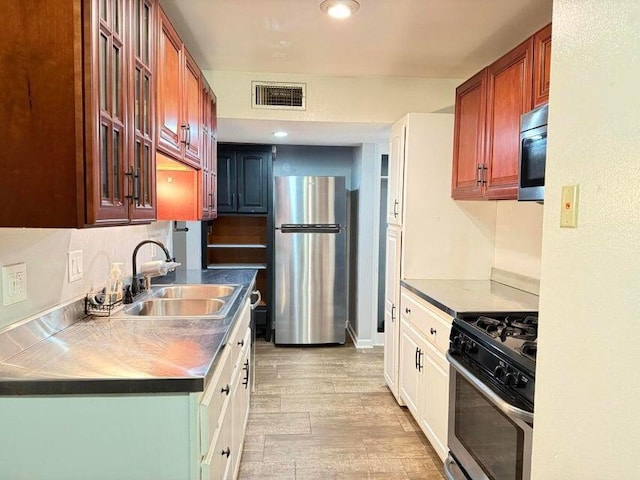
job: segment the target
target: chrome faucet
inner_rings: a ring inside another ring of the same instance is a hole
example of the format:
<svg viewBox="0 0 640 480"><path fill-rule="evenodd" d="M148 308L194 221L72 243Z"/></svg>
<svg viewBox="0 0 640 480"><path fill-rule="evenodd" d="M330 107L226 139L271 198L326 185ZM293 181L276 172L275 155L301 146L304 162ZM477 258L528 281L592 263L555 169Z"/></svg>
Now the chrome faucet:
<svg viewBox="0 0 640 480"><path fill-rule="evenodd" d="M133 298L140 292L137 279L137 270L136 259L138 251L142 246L149 243L154 244L158 246L162 249L164 253L166 258L166 262L173 262L176 258L172 258L170 253L163 243L156 240L149 239L141 241L134 249L132 256L132 282L131 291Z"/></svg>

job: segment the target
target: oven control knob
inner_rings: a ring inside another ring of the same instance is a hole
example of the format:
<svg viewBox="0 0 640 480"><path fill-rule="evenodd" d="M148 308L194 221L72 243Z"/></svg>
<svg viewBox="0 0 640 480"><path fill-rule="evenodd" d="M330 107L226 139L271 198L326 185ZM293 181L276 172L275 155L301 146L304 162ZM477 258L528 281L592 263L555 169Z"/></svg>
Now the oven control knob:
<svg viewBox="0 0 640 480"><path fill-rule="evenodd" d="M505 373L505 369L503 366L497 365L499 366L496 366L493 373L496 378L501 379L504 377Z"/></svg>
<svg viewBox="0 0 640 480"><path fill-rule="evenodd" d="M505 380L505 384L512 387L516 388L520 388L523 386L523 382L521 381L520 376L517 372L511 372L506 375Z"/></svg>
<svg viewBox="0 0 640 480"><path fill-rule="evenodd" d="M462 347L465 342L462 340L463 336L461 335L455 335L452 341L454 349L461 350L462 350Z"/></svg>
<svg viewBox="0 0 640 480"><path fill-rule="evenodd" d="M470 340L467 343L466 341L465 350L466 352L470 354L474 354L478 352L478 347L476 343Z"/></svg>

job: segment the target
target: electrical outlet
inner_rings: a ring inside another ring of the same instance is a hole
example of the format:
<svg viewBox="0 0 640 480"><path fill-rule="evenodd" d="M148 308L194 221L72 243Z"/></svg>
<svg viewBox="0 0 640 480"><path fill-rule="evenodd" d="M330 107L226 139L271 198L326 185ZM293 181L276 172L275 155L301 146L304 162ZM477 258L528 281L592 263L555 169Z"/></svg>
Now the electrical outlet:
<svg viewBox="0 0 640 480"><path fill-rule="evenodd" d="M11 305L23 301L27 299L27 283L26 262L2 267L2 282L3 304L5 306Z"/></svg>
<svg viewBox="0 0 640 480"><path fill-rule="evenodd" d="M68 252L68 279L69 283L81 280L83 277L83 254L82 250L77 250Z"/></svg>

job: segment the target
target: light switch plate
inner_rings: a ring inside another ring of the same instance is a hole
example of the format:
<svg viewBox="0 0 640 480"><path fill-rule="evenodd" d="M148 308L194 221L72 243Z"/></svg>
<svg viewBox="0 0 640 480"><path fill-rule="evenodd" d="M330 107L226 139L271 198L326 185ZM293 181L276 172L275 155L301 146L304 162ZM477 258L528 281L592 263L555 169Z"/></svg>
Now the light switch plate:
<svg viewBox="0 0 640 480"><path fill-rule="evenodd" d="M2 267L2 286L3 306L11 305L23 301L27 299L27 283L26 262Z"/></svg>
<svg viewBox="0 0 640 480"><path fill-rule="evenodd" d="M560 224L560 228L577 228L578 204L578 185L562 186L562 196L561 205Z"/></svg>
<svg viewBox="0 0 640 480"><path fill-rule="evenodd" d="M68 279L69 283L81 280L83 277L83 257L82 250L77 250L68 252Z"/></svg>

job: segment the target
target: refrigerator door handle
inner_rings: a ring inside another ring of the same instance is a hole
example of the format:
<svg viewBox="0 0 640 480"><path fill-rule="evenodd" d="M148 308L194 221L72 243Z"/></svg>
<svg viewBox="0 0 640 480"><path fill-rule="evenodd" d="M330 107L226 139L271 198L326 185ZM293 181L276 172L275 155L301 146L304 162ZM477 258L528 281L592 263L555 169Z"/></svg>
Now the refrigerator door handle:
<svg viewBox="0 0 640 480"><path fill-rule="evenodd" d="M283 225L278 229L283 233L339 233L344 229L338 225L325 225L321 226L309 225Z"/></svg>

